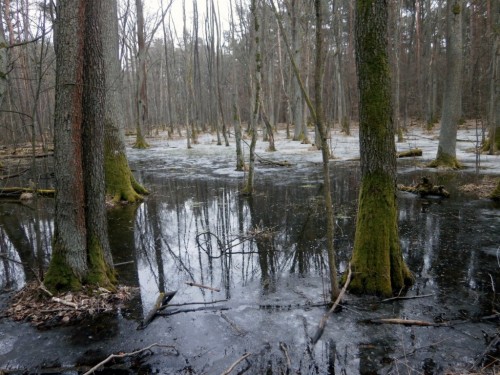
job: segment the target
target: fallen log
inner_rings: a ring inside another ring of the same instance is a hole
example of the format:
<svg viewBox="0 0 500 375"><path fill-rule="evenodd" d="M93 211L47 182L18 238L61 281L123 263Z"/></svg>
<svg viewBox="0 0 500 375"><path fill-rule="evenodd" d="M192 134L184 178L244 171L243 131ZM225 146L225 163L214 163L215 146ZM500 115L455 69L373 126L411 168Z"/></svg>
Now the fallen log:
<svg viewBox="0 0 500 375"><path fill-rule="evenodd" d="M437 196L446 198L450 197L450 193L445 189L443 185L433 185L427 177L422 177L422 181L416 185L412 186L398 185L398 190L404 191L420 195L421 197L432 196Z"/></svg>
<svg viewBox="0 0 500 375"><path fill-rule="evenodd" d="M38 189L18 187L5 187L0 189L0 198L20 198L24 194L35 194L39 196L48 197L55 197L55 189Z"/></svg>
<svg viewBox="0 0 500 375"><path fill-rule="evenodd" d="M417 149L412 149L405 151L404 151L397 153L397 158L414 157L418 156L422 156L423 153L421 149L415 148Z"/></svg>
<svg viewBox="0 0 500 375"><path fill-rule="evenodd" d="M206 289L217 292L220 292L220 289L211 287L196 283L192 282L186 282L187 285L201 288Z"/></svg>

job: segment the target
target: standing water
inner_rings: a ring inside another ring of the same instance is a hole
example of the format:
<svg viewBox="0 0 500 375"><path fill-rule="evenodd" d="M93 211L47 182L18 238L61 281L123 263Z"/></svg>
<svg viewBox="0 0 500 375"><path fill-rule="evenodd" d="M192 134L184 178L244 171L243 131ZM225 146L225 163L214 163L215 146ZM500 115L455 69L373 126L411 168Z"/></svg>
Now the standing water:
<svg viewBox="0 0 500 375"><path fill-rule="evenodd" d="M378 298L347 295L341 311L331 317L320 341L313 347L309 341L327 308L328 282L323 195L319 164L303 164L291 168L267 167L256 182L256 190L253 198L243 198L238 193L242 180L230 174L221 176L216 173L228 162L223 157L210 159L213 164L209 168L173 153L167 162L150 154L151 159L132 159L151 195L141 204L111 209L108 213L111 244L121 283L138 287L140 292L130 305L119 311L71 326L42 331L4 318L0 322L0 370L76 374L115 352L130 352L156 343L176 348L155 348L136 358L110 363L110 370L125 373L220 374L248 353L232 373L265 374L439 374L451 369L459 370L485 366L483 358L490 339L496 335L498 320L485 319L498 310L495 291L499 290L500 262L500 211L489 200L464 197L456 188L472 177L465 174L432 174L433 182L445 185L452 194L450 199L423 199L408 193L398 193L400 237L405 258L417 281L406 296L422 298L383 301ZM34 231L33 207L16 203L0 203L0 235L1 251L0 287L6 292L0 296L1 306L6 307L9 290L21 288L48 264L52 228L51 201L39 200L38 209L43 212L38 231ZM340 272L345 272L353 245L359 175L357 162L332 163L336 224L335 246ZM143 330L135 330L139 322L153 306L159 292L177 291L170 307ZM395 318L441 324L436 326L371 324L368 319ZM409 184L420 179L422 172L409 168L399 175L399 182Z"/></svg>

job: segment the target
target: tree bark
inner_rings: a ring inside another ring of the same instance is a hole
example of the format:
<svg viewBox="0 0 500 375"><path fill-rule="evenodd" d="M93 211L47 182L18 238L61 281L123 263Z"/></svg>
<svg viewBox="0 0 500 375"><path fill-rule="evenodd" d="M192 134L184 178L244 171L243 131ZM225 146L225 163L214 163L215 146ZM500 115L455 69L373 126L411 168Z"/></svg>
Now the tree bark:
<svg viewBox="0 0 500 375"><path fill-rule="evenodd" d="M103 149L105 92L105 72L102 45L102 0L90 2L79 0L69 0L59 3L56 58L56 95L55 144L56 195L55 224L53 254L45 280L46 287L54 290L65 289L76 290L84 283L112 288L115 281L108 239L105 200Z"/></svg>
<svg viewBox="0 0 500 375"><path fill-rule="evenodd" d="M462 34L463 0L448 0L447 7L447 18L446 55L447 66L441 123L438 149L436 159L429 164L430 167L445 167L455 169L462 167L456 157L456 140L458 124L462 114L462 81L463 59L462 46L463 48Z"/></svg>
<svg viewBox="0 0 500 375"><path fill-rule="evenodd" d="M106 80L106 97L104 140L104 153L106 192L115 202L123 201L132 202L142 199L142 194L147 194L147 190L136 181L130 169L126 154L124 134L124 119L122 105L120 98L121 88L121 79L118 47L119 43L117 11L117 0L106 0L103 4L103 50Z"/></svg>
<svg viewBox="0 0 500 375"><path fill-rule="evenodd" d="M150 148L144 137L145 128L148 122L148 110L147 87L146 58L146 52L144 23L143 0L135 0L137 19L137 30L138 52L138 56L136 90L136 104L137 108L136 119L136 142L133 147L141 149Z"/></svg>
<svg viewBox="0 0 500 375"><path fill-rule="evenodd" d="M395 192L396 166L396 154L394 140L394 129L391 117L391 87L387 49L387 0L356 0L357 7L355 33L356 41L356 62L358 74L358 83L360 98L360 148L362 177L360 191L354 248L351 262L354 276L350 288L355 293L389 296L412 282L412 277L403 259L399 241Z"/></svg>

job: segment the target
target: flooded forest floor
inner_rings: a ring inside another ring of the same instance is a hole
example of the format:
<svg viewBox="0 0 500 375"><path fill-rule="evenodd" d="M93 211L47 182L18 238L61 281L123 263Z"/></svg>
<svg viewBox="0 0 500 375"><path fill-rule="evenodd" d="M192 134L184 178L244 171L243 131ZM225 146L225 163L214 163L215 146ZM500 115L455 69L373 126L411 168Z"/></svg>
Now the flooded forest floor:
<svg viewBox="0 0 500 375"><path fill-rule="evenodd" d="M112 374L436 374L499 373L500 206L484 196L500 176L500 155L476 155L476 128L465 126L458 131L457 157L466 167L458 172L429 169L424 165L436 155L438 130L427 132L411 127L397 151L421 149L424 156L398 159L398 184L415 185L424 176L449 190L451 198L423 198L407 192L398 192L400 239L405 258L417 281L402 300L346 295L340 311L332 315L319 342L313 347L309 341L327 308L328 284L320 150L285 138L283 130L276 136L276 152L266 152L266 142L258 141L255 193L251 199L238 194L247 173L235 171L235 147L217 146L214 134L203 134L189 151L183 139L166 139L162 134L149 140L151 149L127 151L135 175L152 193L140 204L111 208L108 213L110 239L121 284L132 288L132 298L117 310L93 315L73 324L62 324L50 329L35 328L30 322L17 322L4 315L13 295L45 269L50 258L53 223L53 199L42 198L22 204L16 200L0 200L0 374L82 374L113 353L128 353L151 347L135 355L113 359L95 373ZM340 273L345 273L352 250L360 175L357 130L348 136L334 132L331 141L331 170L336 228L335 245ZM33 177L50 189L53 179L50 156L37 160L36 175L26 173L0 183L27 186ZM178 291L166 309L142 330L136 329L155 303L159 292ZM0 170L0 176L31 168L20 163L8 170ZM401 319L400 324L386 324L382 319Z"/></svg>

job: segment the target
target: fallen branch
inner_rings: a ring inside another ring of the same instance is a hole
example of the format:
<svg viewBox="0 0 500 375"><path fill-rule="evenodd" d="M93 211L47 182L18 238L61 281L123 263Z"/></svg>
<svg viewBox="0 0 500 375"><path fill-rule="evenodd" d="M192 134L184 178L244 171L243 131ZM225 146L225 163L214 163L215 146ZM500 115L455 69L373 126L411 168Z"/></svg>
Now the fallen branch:
<svg viewBox="0 0 500 375"><path fill-rule="evenodd" d="M217 292L220 292L220 289L215 288L211 287L196 283L192 282L188 282L184 283L190 286L193 286L206 289Z"/></svg>
<svg viewBox="0 0 500 375"><path fill-rule="evenodd" d="M100 362L82 375L89 375L93 373L98 369L110 361L115 358L122 358L139 354L152 348L156 346L159 347L170 348L175 349L176 353L178 354L176 347L172 345L164 345L156 343L154 343L142 349L133 352L127 353L117 354L113 354L109 355L106 359Z"/></svg>
<svg viewBox="0 0 500 375"><path fill-rule="evenodd" d="M55 189L37 189L18 187L6 187L0 189L0 198L5 198L20 197L22 193L27 193L36 194L40 196L51 197L55 196Z"/></svg>
<svg viewBox="0 0 500 375"><path fill-rule="evenodd" d="M227 299L224 299L220 300L216 300L208 302L191 302L176 304L170 304L167 306L172 307L176 307L194 305L206 305L218 303L222 302L226 302L229 300Z"/></svg>
<svg viewBox="0 0 500 375"><path fill-rule="evenodd" d="M40 158L49 157L55 155L52 153L45 153L43 154L38 154L34 155L30 154L14 155L4 155L0 156L0 160L11 159L17 159L36 158Z"/></svg>
<svg viewBox="0 0 500 375"><path fill-rule="evenodd" d="M411 296L399 296L385 299L380 302L386 303L384 302L391 302L397 300L405 300L423 298L433 296L435 295L433 294L425 294L427 295Z"/></svg>
<svg viewBox="0 0 500 375"><path fill-rule="evenodd" d="M19 172L13 174L0 176L0 180L4 180L9 179L15 177L17 177L25 173L30 170L30 167Z"/></svg>
<svg viewBox="0 0 500 375"><path fill-rule="evenodd" d="M247 353L244 355L232 364L228 369L224 371L221 375L227 375L231 373L238 364L249 357L253 353Z"/></svg>
<svg viewBox="0 0 500 375"><path fill-rule="evenodd" d="M328 312L324 314L319 324L315 334L312 336L311 341L312 345L315 345L322 335L327 322L330 316L334 311L339 304L349 285L351 280L352 274L351 268L349 263L349 269L346 281L339 295L333 305Z"/></svg>
<svg viewBox="0 0 500 375"><path fill-rule="evenodd" d="M370 319L362 321L365 323L378 324L390 324L410 326L448 326L448 324L439 323L435 323L417 320L404 319L396 318L382 318L378 319Z"/></svg>
<svg viewBox="0 0 500 375"><path fill-rule="evenodd" d="M140 324L137 328L137 330L141 330L146 328L151 322L158 313L160 311L166 308L168 303L175 295L176 291L171 292L160 293L152 309L145 318Z"/></svg>
<svg viewBox="0 0 500 375"><path fill-rule="evenodd" d="M52 299L51 300L58 303L74 308L74 309L78 309L78 305L76 303L72 302L66 301L57 297L52 297Z"/></svg>
<svg viewBox="0 0 500 375"><path fill-rule="evenodd" d="M196 312L203 311L216 311L214 312L220 311L224 311L229 310L229 308L224 306L220 306L222 307L205 307L189 309L177 310L165 312L160 311L155 314L158 316L170 316L182 313Z"/></svg>

